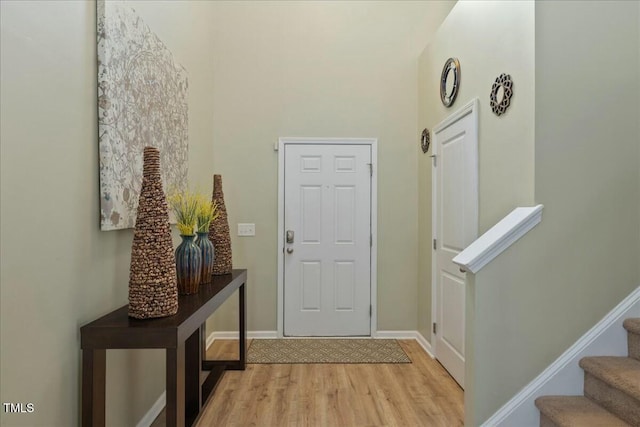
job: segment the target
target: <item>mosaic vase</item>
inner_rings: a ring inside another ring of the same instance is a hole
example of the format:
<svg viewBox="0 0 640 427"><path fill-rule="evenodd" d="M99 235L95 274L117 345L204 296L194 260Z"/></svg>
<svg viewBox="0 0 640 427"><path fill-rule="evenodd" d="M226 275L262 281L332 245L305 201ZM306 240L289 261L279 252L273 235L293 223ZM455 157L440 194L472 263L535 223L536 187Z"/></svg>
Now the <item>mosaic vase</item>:
<svg viewBox="0 0 640 427"><path fill-rule="evenodd" d="M178 299L176 277L176 267L169 222L168 207L162 184L160 173L160 153L157 148L144 147L143 173L132 246L129 283L129 302L128 313L130 317L142 319L169 316L176 314L178 310Z"/></svg>
<svg viewBox="0 0 640 427"><path fill-rule="evenodd" d="M195 243L195 235L188 236L181 235L182 241L175 251L177 275L177 283L178 293L182 295L187 295L197 293L202 272L202 258L200 249Z"/></svg>
<svg viewBox="0 0 640 427"><path fill-rule="evenodd" d="M202 261L201 278L201 284L208 284L212 282L215 252L214 247L210 240L208 238L208 232L197 232L198 237L196 244L200 249Z"/></svg>
<svg viewBox="0 0 640 427"><path fill-rule="evenodd" d="M213 272L214 275L223 275L232 273L232 259L230 231L222 186L222 179L221 175L214 175L213 184L213 201L217 204L219 215L211 224L209 234L209 238L214 246L215 254Z"/></svg>

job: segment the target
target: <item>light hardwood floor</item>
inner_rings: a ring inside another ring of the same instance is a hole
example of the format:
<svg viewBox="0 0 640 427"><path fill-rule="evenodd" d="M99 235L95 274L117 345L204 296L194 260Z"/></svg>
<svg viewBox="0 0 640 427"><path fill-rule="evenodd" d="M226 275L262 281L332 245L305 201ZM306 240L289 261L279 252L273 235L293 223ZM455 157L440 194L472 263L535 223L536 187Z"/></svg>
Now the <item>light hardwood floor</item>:
<svg viewBox="0 0 640 427"><path fill-rule="evenodd" d="M348 427L357 426L431 426L453 427L463 425L463 391L440 364L428 356L416 341L410 340L400 340L401 345L413 363L401 364L248 365L245 371L227 371L214 394L208 402L197 425L198 427L255 426L261 427L298 426ZM207 353L210 358L237 358L237 341L221 341L215 341ZM152 427L159 427L164 425L161 415Z"/></svg>

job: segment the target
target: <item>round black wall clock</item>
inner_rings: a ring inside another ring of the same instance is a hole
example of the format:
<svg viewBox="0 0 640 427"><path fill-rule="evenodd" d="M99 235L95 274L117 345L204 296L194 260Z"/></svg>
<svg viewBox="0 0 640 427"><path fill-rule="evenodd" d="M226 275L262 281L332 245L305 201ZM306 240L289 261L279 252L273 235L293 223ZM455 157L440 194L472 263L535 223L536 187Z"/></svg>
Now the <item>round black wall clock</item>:
<svg viewBox="0 0 640 427"><path fill-rule="evenodd" d="M447 107L450 107L454 102L458 93L461 75L460 64L457 58L449 58L444 65L441 76L440 87L440 95L442 103Z"/></svg>
<svg viewBox="0 0 640 427"><path fill-rule="evenodd" d="M429 130L425 128L422 132L421 141L421 146L423 153L427 153L429 149L430 145L430 134Z"/></svg>

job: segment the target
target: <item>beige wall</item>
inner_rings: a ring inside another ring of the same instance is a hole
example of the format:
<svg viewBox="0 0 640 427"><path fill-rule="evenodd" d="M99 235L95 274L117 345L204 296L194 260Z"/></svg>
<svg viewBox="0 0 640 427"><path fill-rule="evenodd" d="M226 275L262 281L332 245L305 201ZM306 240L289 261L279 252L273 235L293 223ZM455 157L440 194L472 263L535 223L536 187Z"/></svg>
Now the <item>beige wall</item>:
<svg viewBox="0 0 640 427"><path fill-rule="evenodd" d="M535 13L536 126L535 131L535 202L545 204L542 223L475 276L474 316L468 320L474 324L474 368L471 372L477 392L467 400L466 424L476 425L485 420L555 359L636 287L640 284L639 143L640 135L638 127L640 82L637 2L576 1L572 2L536 2Z"/></svg>
<svg viewBox="0 0 640 427"><path fill-rule="evenodd" d="M139 1L131 3L186 68L189 76L190 183L210 192L212 172L223 173L232 230L238 222L256 222L257 237L234 241L235 266L250 268L249 321L250 329L276 329L276 155L272 147L279 136L370 136L379 138L379 328L384 329L415 329L417 266L416 137L417 97L415 89L418 52L452 6L451 2L389 2L255 3ZM80 358L78 327L126 303L131 231L99 232L96 99L95 3L78 1L34 2L2 1L1 6L1 179L1 290L2 296L1 397L3 402L33 402L37 411L30 415L2 415L2 425L75 425L78 421ZM108 425L134 425L164 389L163 356L161 351L111 351L108 357ZM219 321L232 324L232 308Z"/></svg>
<svg viewBox="0 0 640 427"><path fill-rule="evenodd" d="M35 403L35 413L24 415L1 414L0 425L73 426L79 423L80 371L79 326L127 303L127 288L132 230L99 232L98 162L96 76L96 2L66 1L1 1L0 6L1 30L0 42L1 114L1 202L0 206L1 242L1 401ZM212 133L212 56L205 46L211 37L210 8L207 2L144 2L139 5L140 16L162 38L177 60L188 69L190 86L189 97L190 174L192 182L208 185L213 154L211 145ZM135 425L164 389L164 357L162 351L111 351L108 356L108 408L107 425Z"/></svg>
<svg viewBox="0 0 640 427"><path fill-rule="evenodd" d="M474 98L479 98L479 230L482 234L516 206L532 204L534 187L533 176L534 118L534 6L532 1L494 1L484 2L464 1L458 2L430 42L419 57L418 89L419 95L419 110L418 129L428 128L431 132L436 125ZM419 153L418 190L419 216L419 261L418 311L419 331L431 341L431 220L431 159L427 156L433 152L431 148L428 154ZM439 82L443 65L449 57L457 57L461 65L461 85L455 104L449 108L443 107L439 95ZM492 112L489 103L489 93L494 80L502 73L510 74L514 82L514 93L510 109L500 118Z"/></svg>
<svg viewBox="0 0 640 427"><path fill-rule="evenodd" d="M277 274L277 154L272 147L279 137L294 136L317 137L377 137L379 142L378 189L378 330L415 330L417 321L416 293L417 281L417 158L418 137L416 133L417 97L415 88L418 54L451 7L451 2L216 2L211 23L215 34L209 50L214 54L214 167L222 176L232 232L238 222L255 222L256 237L233 238L234 266L249 268L248 325L250 330L276 330ZM212 322L217 330L233 330L236 326L234 300Z"/></svg>

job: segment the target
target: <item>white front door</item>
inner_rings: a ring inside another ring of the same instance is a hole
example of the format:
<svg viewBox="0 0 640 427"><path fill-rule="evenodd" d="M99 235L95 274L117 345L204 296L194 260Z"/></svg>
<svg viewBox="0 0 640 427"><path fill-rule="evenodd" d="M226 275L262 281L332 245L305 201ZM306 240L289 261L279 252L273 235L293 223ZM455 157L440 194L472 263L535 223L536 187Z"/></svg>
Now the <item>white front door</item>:
<svg viewBox="0 0 640 427"><path fill-rule="evenodd" d="M477 101L474 101L447 119L434 129L434 158L433 180L435 201L434 206L434 250L435 330L435 356L464 389L465 355L465 275L451 260L460 252L477 238L478 216Z"/></svg>
<svg viewBox="0 0 640 427"><path fill-rule="evenodd" d="M370 167L372 155L370 145L322 144L285 144L284 149L284 231L284 336L370 336L371 274L371 180Z"/></svg>

